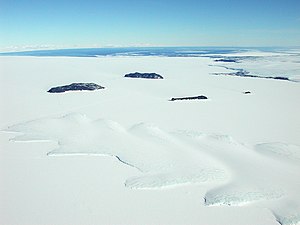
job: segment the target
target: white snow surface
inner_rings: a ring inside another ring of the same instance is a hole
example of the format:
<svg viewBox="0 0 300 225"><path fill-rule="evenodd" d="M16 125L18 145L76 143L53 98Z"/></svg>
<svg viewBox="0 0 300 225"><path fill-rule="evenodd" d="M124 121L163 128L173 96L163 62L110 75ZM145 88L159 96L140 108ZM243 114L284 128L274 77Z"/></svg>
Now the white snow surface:
<svg viewBox="0 0 300 225"><path fill-rule="evenodd" d="M215 63L210 58L126 57L113 57L83 58L59 57L0 57L1 96L0 139L1 180L0 193L0 225L31 224L209 224L247 225L300 224L300 130L299 83L279 80L221 76L212 76L211 73L225 71L225 68L210 66ZM53 86L69 84L75 82L95 82L107 89L90 92L46 93ZM155 72L164 76L164 80L124 79L124 74L135 72ZM195 96L204 94L209 100L167 101L173 97ZM276 61L265 59L260 67L276 67ZM286 61L286 66L293 70L294 62ZM252 95L244 95L243 91L251 91Z"/></svg>

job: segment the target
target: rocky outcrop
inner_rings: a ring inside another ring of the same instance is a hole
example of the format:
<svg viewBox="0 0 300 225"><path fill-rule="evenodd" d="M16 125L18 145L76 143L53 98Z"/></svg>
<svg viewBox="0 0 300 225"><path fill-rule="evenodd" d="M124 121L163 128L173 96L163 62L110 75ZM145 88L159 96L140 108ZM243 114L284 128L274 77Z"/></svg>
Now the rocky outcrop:
<svg viewBox="0 0 300 225"><path fill-rule="evenodd" d="M185 97L171 98L170 101L186 100L200 100L209 99L205 96L201 95L201 96Z"/></svg>
<svg viewBox="0 0 300 225"><path fill-rule="evenodd" d="M230 68L228 69L235 70L238 72L224 73L211 73L214 75L218 75L233 76L244 77L259 78L268 79L283 80L288 81L292 81L294 80L290 80L288 77L278 76L272 77L274 76L263 76L253 75L249 73L249 72L242 69L234 69Z"/></svg>
<svg viewBox="0 0 300 225"><path fill-rule="evenodd" d="M233 59L218 59L213 61L218 62L226 62L230 63L231 62L236 63L237 61Z"/></svg>
<svg viewBox="0 0 300 225"><path fill-rule="evenodd" d="M289 78L285 77L278 76L276 77L265 77L271 79L284 80L291 80Z"/></svg>
<svg viewBox="0 0 300 225"><path fill-rule="evenodd" d="M221 75L230 76L247 77L256 78L269 79L282 80L296 82L298 81L290 79L289 78L283 75L277 76L263 76L251 74L247 71L241 68L234 68L221 65L217 67L219 67L224 68L230 70L236 71L237 72L221 73L211 73L214 75Z"/></svg>
<svg viewBox="0 0 300 225"><path fill-rule="evenodd" d="M133 73L130 73L125 75L124 77L134 78L138 78L153 79L162 79L164 78L160 75L156 73L142 73L137 72Z"/></svg>
<svg viewBox="0 0 300 225"><path fill-rule="evenodd" d="M80 91L84 90L93 91L99 89L103 89L105 88L101 86L94 83L73 83L69 85L67 85L54 87L47 91L50 93L62 93L68 91Z"/></svg>

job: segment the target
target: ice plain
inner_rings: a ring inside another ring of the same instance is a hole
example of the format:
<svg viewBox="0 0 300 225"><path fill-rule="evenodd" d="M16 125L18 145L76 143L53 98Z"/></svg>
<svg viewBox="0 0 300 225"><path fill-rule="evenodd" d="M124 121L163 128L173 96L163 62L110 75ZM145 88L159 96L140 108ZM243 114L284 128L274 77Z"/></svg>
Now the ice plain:
<svg viewBox="0 0 300 225"><path fill-rule="evenodd" d="M1 223L8 224L204 224L298 224L300 215L299 176L300 127L299 114L299 83L277 80L235 77L212 76L211 73L227 71L225 68L210 66L214 63L212 58L188 57L101 57L95 58L49 57L15 57L1 57L1 184ZM50 87L74 82L95 82L108 88L93 92L76 92L54 95L46 92ZM164 74L165 80L140 80L124 79L123 74L137 71ZM208 96L209 100L171 102L167 100L175 96L203 95ZM250 90L252 95L243 95L244 90Z"/></svg>

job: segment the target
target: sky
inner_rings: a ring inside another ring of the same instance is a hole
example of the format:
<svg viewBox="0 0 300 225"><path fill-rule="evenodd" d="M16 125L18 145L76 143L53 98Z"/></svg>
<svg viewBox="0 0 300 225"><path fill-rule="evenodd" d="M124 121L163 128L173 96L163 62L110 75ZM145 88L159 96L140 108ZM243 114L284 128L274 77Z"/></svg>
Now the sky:
<svg viewBox="0 0 300 225"><path fill-rule="evenodd" d="M0 0L0 49L18 48L77 47L140 46L274 46L300 46L300 0L294 0L175 0L43 0Z"/></svg>

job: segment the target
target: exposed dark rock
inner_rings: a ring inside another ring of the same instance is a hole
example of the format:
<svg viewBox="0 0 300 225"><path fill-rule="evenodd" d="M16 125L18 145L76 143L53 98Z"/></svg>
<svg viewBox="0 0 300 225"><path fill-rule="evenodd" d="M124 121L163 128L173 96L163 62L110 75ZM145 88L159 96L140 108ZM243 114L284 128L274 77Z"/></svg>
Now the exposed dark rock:
<svg viewBox="0 0 300 225"><path fill-rule="evenodd" d="M209 99L205 96L201 95L202 96L187 97L172 98L171 97L170 101L185 100L198 100Z"/></svg>
<svg viewBox="0 0 300 225"><path fill-rule="evenodd" d="M79 91L86 90L91 91L99 89L103 89L105 88L101 86L94 83L73 83L69 85L60 86L51 88L51 89L47 91L50 93L62 93L68 91Z"/></svg>
<svg viewBox="0 0 300 225"><path fill-rule="evenodd" d="M250 74L251 73L243 69L239 68L235 68L229 67L223 65L219 65L216 67L221 67L229 70L233 70L237 72L221 73L211 73L214 75L220 75L231 76L248 77L257 78L270 79L283 80L287 81L298 82L293 80L292 80L287 77L281 76L262 76ZM212 65L210 66L214 66L216 65Z"/></svg>
<svg viewBox="0 0 300 225"><path fill-rule="evenodd" d="M255 78L272 79L280 80L293 81L289 79L290 78L278 76L277 77L267 76L267 77L255 75L249 74L249 72L243 70L239 70L239 71L231 73L213 73L213 75L220 75L231 76L248 77Z"/></svg>
<svg viewBox="0 0 300 225"><path fill-rule="evenodd" d="M142 73L136 72L134 73L130 73L125 75L125 77L136 78L154 79L162 79L164 78L160 75L156 73Z"/></svg>
<svg viewBox="0 0 300 225"><path fill-rule="evenodd" d="M278 76L279 77L268 77L266 78L270 78L282 80L288 80L290 79L286 77L282 77Z"/></svg>
<svg viewBox="0 0 300 225"><path fill-rule="evenodd" d="M213 61L218 62L232 62L236 63L237 61L233 59L218 59Z"/></svg>
<svg viewBox="0 0 300 225"><path fill-rule="evenodd" d="M251 94L251 92L249 91L244 91L243 94Z"/></svg>

